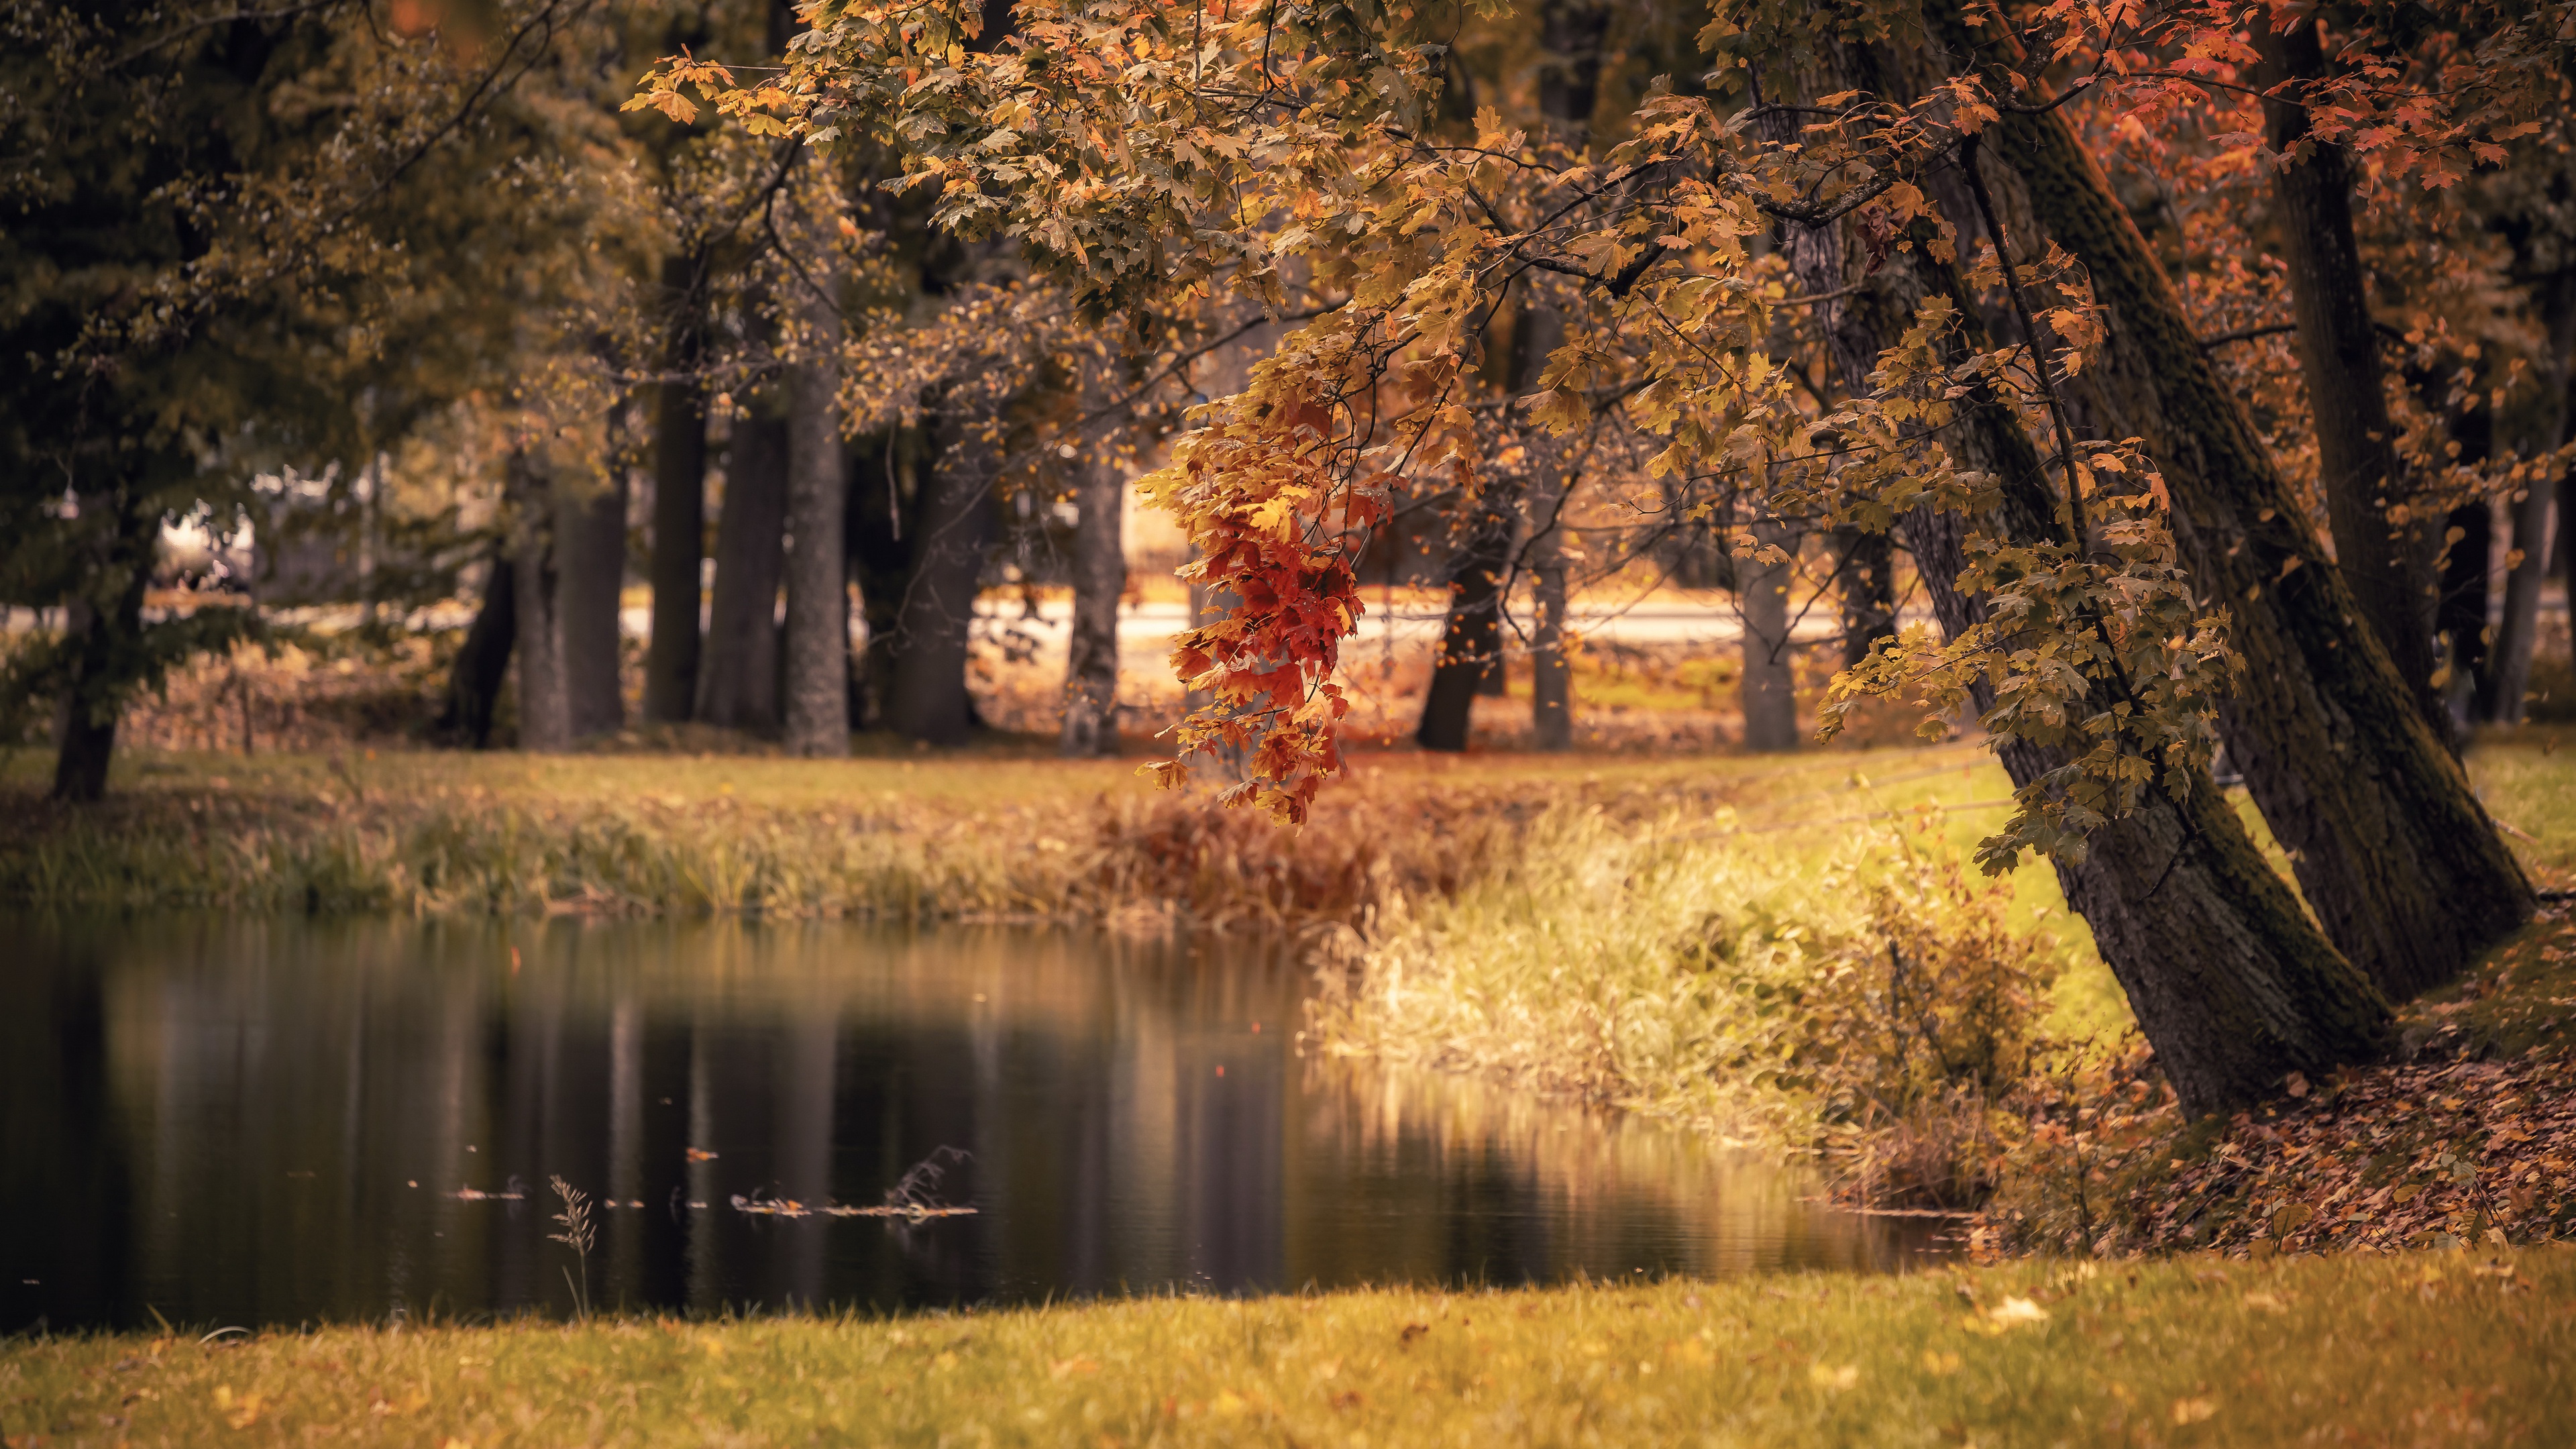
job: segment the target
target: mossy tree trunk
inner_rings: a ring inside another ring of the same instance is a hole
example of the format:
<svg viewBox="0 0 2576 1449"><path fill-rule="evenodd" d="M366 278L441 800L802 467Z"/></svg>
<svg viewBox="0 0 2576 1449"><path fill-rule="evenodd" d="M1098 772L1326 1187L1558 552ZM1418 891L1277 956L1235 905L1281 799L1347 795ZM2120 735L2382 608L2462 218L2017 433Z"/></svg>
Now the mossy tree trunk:
<svg viewBox="0 0 2576 1449"><path fill-rule="evenodd" d="M2036 222L2084 266L2110 321L2110 340L2073 386L2106 433L2140 437L2166 477L2184 562L2208 600L2233 612L2232 640L2247 666L2221 716L2228 748L2273 833L2287 849L2308 903L2342 952L2391 997L2405 997L2452 978L2485 947L2526 920L2536 905L2531 890L2447 747L2302 520L2303 514L2237 400L2220 382L2198 343L2176 291L2060 110L2007 115L1988 131L1986 150L2016 170ZM1936 35L1956 56L1976 57L1979 38L1950 9L1932 7Z"/></svg>
<svg viewBox="0 0 2576 1449"><path fill-rule="evenodd" d="M2313 1071L2374 1055L2383 1047L2387 1002L2307 919L2290 889L2272 872L2206 771L2195 771L2181 795L2152 789L2136 813L2098 829L2083 860L2055 865L2067 900L2085 919L2187 1112L2219 1111L2269 1094L2290 1071ZM1850 297L1816 304L1838 373L1856 389L1930 296L1946 296L1967 322L1969 348L1985 346L1975 307L1953 265L1935 259L1921 241L1867 276L1837 231L1801 228L1787 240L1802 292L1819 295L1859 287ZM1970 397L1942 439L1959 467L1991 473L2005 482L2000 510L1978 525L2021 542L2055 536L2056 505L2035 448L2007 408L1991 397ZM1920 510L1903 521L1905 537L1945 634L1955 635L1983 618L1984 600L1958 591L1966 519ZM1841 47L1830 89L1897 90L1897 67L1872 49ZM2063 751L2013 740L1998 752L2017 786L2066 763ZM1974 216L1952 216L1962 236L1979 234Z"/></svg>

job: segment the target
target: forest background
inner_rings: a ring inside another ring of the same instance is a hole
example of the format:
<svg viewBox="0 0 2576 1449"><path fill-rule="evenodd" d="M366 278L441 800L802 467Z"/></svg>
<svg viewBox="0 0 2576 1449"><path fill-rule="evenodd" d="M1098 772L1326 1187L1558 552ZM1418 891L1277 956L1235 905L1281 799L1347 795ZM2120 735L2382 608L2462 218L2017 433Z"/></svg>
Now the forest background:
<svg viewBox="0 0 2576 1449"><path fill-rule="evenodd" d="M1299 926L1334 981L1318 1025L1351 1049L1486 1068L1722 1122L1846 1137L1858 1193L1981 1203L2010 1151L2056 1189L2024 1221L2102 1242L2089 1182L2134 1184L2180 1117L2245 1109L2424 1042L2400 1007L2489 964L2543 904L2460 761L2477 725L2519 723L2576 679L2544 627L2576 382L2564 11L2537 7L1638 7L872 5L324 4L9 7L5 589L12 737L52 743L51 798L16 824L12 892L40 900L871 911L1180 908ZM567 813L372 754L408 745L846 756L854 745L970 746L1001 715L1081 758L1170 726L1188 772L1308 832L1104 797L1086 850L954 846L992 807L772 806L770 844L721 866L705 821L656 821L644 791ZM1350 732L1456 753L1526 705L1513 741L1792 750L1807 728L1992 739L2010 784L2002 825L1809 857L1754 849L1724 812L1762 800L1758 769L1701 782L1399 773L1334 800ZM2045 857L2142 1052L2055 1038L2031 901L1971 877ZM1582 648L1582 606L1680 586L1715 601L1735 657ZM185 750L335 749L238 794L201 762L102 811L120 735ZM1120 671L1119 606L1142 599L1180 614L1168 690ZM1404 668L1343 650L1401 592L1439 620ZM1130 564L1130 488L1179 522L1167 585ZM2516 1222L2563 1223L2567 1177L2499 1160ZM1617 702L1690 698L1697 716L1606 724L1577 681ZM1060 657L1012 625L1067 602ZM2492 1204L2424 1235L2499 1226Z"/></svg>

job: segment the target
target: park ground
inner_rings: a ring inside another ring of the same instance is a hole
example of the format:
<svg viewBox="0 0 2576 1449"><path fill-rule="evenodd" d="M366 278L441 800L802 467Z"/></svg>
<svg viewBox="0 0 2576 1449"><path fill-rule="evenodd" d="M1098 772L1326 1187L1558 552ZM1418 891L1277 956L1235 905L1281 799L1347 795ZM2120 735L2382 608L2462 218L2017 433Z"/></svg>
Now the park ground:
<svg viewBox="0 0 2576 1449"><path fill-rule="evenodd" d="M2405 1007L2400 1057L2309 1084L2223 1124L2076 1104L2076 1146L2021 1159L2034 1178L1986 1207L1976 1257L1900 1276L1597 1284L1502 1292L1370 1291L1251 1300L1157 1299L900 1317L426 1324L22 1338L0 1345L0 1434L8 1445L378 1442L461 1449L580 1443L1971 1444L2565 1443L2576 1439L2576 1248L2566 1244L2576 1206L2576 922L2557 904L2453 987ZM713 911L1088 922L1116 929L1248 929L1314 943L1396 900L1457 898L1532 843L1688 828L1788 872L1811 871L1893 829L1956 850L1980 834L2006 789L1975 745L1840 750L1772 760L1722 754L1366 755L1297 834L1136 780L1136 760L1058 762L1035 737L997 735L968 751L927 753L863 738L860 759L817 765L731 748L528 757L345 747L306 753L134 750L105 808L59 813L37 800L44 762L28 751L0 764L0 896L14 907L658 913ZM2541 726L2480 742L2470 772L2545 890L2576 878L2576 750L2563 730ZM2043 871L2012 879L2013 923L2057 936L2048 1020L2061 1035L2117 1033L2126 1013Z"/></svg>
<svg viewBox="0 0 2576 1449"><path fill-rule="evenodd" d="M2576 1433L2576 1248L2230 1260L2203 1254L2140 1262L2034 1261L1889 1275L1603 1283L1511 1292L1368 1291L1245 1300L1150 1299L875 1319L826 1317L694 1323L645 1319L112 1336L20 1340L0 1349L0 1429L11 1449L80 1445L426 1445L441 1449L570 1444L1267 1445L2017 1445L2566 1444Z"/></svg>

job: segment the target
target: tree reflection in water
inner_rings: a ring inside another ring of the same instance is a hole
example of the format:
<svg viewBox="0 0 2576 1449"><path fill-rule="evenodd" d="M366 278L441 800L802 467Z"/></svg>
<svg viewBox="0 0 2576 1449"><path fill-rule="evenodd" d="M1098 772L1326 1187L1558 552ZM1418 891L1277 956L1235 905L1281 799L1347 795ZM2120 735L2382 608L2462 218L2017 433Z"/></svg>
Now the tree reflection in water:
<svg viewBox="0 0 2576 1449"><path fill-rule="evenodd" d="M1779 1268L1902 1265L1926 1241L1920 1226L1854 1218L1799 1201L1806 1180L1753 1154L1721 1152L1676 1131L1479 1083L1297 1055L1300 973L1259 946L988 928L910 931L831 923L443 922L24 918L5 923L21 965L0 979L0 1052L9 1170L0 1192L0 1326L225 1322L569 1311L572 1303L542 1203L456 1197L559 1176L601 1198L591 1294L597 1307L688 1311L950 1304L1181 1289L1232 1293L1387 1281L1508 1283L1636 1272L1717 1275ZM938 1194L978 1214L919 1222L738 1212L732 1198L869 1206L941 1147L962 1148Z"/></svg>

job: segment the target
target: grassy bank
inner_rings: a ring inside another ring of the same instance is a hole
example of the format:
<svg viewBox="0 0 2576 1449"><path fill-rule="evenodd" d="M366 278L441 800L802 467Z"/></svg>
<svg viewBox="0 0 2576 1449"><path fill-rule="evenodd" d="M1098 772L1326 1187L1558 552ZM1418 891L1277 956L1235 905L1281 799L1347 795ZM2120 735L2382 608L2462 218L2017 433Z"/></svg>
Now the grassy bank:
<svg viewBox="0 0 2576 1449"><path fill-rule="evenodd" d="M264 1333L243 1341L101 1336L19 1341L0 1348L0 1427L10 1446L373 1443L482 1448L565 1444L1523 1444L1920 1445L2405 1443L2563 1443L2576 1433L2576 1249L2291 1259L2251 1265L2196 1258L2104 1267L2033 1264L1877 1278L1839 1276L1460 1294L1397 1290L1255 1300L1149 1300L890 1320L788 1319L712 1324L645 1321Z"/></svg>
<svg viewBox="0 0 2576 1449"><path fill-rule="evenodd" d="M2047 1220L2049 1247L2088 1246L2104 1238L2104 1200L2130 1200L2141 1219L2173 1205L2153 1200L2172 1184L2140 1169L2179 1128L2159 1082L2120 1067L2127 1010L2041 868L1992 884L1958 868L1960 848L1993 814L1895 812L1895 818L1824 831L1769 833L1683 827L1644 832L1579 815L1537 821L1514 858L1443 896L1407 898L1379 917L1336 981L1318 1024L1326 1049L1492 1075L1688 1121L1714 1132L1787 1137L1828 1149L1856 1197L1899 1205L1974 1208L2016 1168L2039 1165L2081 1191L2017 1205L2025 1223ZM2576 757L2548 731L2489 741L2471 757L2472 773L2539 880L2562 885L2576 853ZM2460 1055L2439 1036L2439 999L2409 1006L2418 1054ZM2547 982L2525 973L2515 1009L2557 1016ZM2562 1231L2545 1209L2565 1194L2541 1190L2537 1222ZM2101 1151L2111 1121L2123 1127L2118 1151ZM1850 789L1846 807L1871 802L1879 790ZM2243 1124L2257 1157L2265 1124ZM2516 941L2472 976L2492 975ZM2411 1213L2403 1242L2423 1232Z"/></svg>
<svg viewBox="0 0 2576 1449"><path fill-rule="evenodd" d="M1841 753L1785 762L1727 758L1366 756L1303 832L1285 832L1246 812L1215 810L1206 795L1156 792L1125 762L1062 762L1005 742L967 755L896 752L835 763L730 755L610 754L539 757L422 752L242 756L137 752L121 761L109 802L73 810L40 799L41 761L23 753L0 776L0 902L54 908L469 912L594 912L1097 919L1140 913L1213 926L1360 923L1395 899L1443 898L1507 862L1543 818L1596 817L1627 833L1749 827L1794 863L1851 831L1853 772L1901 777L1895 788L1859 803L1875 809L1998 797L2001 775L1973 748Z"/></svg>

